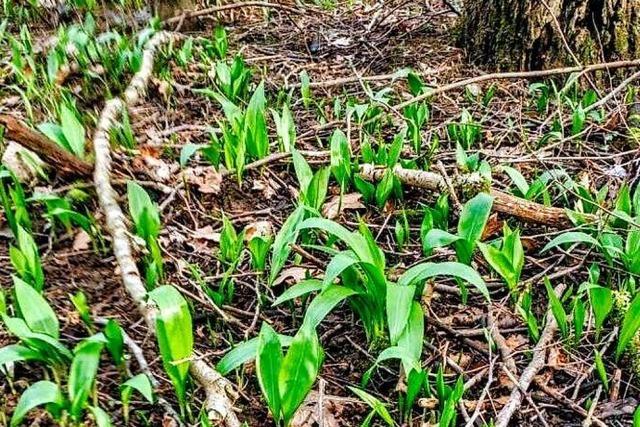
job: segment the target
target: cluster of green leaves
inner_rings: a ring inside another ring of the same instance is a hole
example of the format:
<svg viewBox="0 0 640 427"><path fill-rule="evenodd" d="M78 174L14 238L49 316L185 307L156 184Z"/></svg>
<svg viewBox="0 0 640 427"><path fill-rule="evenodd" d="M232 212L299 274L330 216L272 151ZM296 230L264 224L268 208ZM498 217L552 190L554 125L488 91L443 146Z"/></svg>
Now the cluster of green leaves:
<svg viewBox="0 0 640 427"><path fill-rule="evenodd" d="M261 82L254 92L245 108L235 104L224 95L219 92L202 89L198 91L217 100L223 108L226 120L218 123L222 133L221 139L214 133L211 133L213 140L211 145L213 149L222 154L222 158L227 169L235 171L240 183L244 170L245 165L248 161L264 158L269 152L269 143L265 112L266 108L266 101L263 82Z"/></svg>
<svg viewBox="0 0 640 427"><path fill-rule="evenodd" d="M144 267L146 284L148 288L153 288L159 284L163 278L163 261L162 254L158 239L161 228L161 223L157 207L148 194L140 185L130 180L127 184L129 209L132 218L134 222L136 233L145 243L147 251L144 257Z"/></svg>
<svg viewBox="0 0 640 427"><path fill-rule="evenodd" d="M479 142L482 136L482 126L474 120L473 116L465 108L461 114L459 122L455 123L450 123L447 127L447 133L450 140L461 146L464 150L468 150L475 146L477 142Z"/></svg>
<svg viewBox="0 0 640 427"><path fill-rule="evenodd" d="M38 291L41 292L44 286L44 273L38 248L30 232L18 225L16 240L17 240L17 246L10 246L10 259L13 267L21 279L32 286Z"/></svg>
<svg viewBox="0 0 640 427"><path fill-rule="evenodd" d="M85 158L85 130L79 117L79 114L73 102L63 103L60 107L59 124L50 122L42 123L38 128L43 133L63 148L78 157Z"/></svg>
<svg viewBox="0 0 640 427"><path fill-rule="evenodd" d="M19 226L30 231L31 228L31 221L27 204L27 199L23 187L17 177L11 172L3 167L0 167L0 199L4 212L5 217L13 235L17 238Z"/></svg>
<svg viewBox="0 0 640 427"><path fill-rule="evenodd" d="M630 293L631 301L622 321L621 328L616 350L616 356L620 357L640 328L640 293L636 290L634 277L640 272L640 227L638 223L640 216L640 191L637 187L632 195L629 187L625 184L620 189L617 196L614 209L608 224L601 230L594 230L587 228L582 231L570 231L562 233L553 239L543 248L543 252L556 247L563 247L569 250L579 244L583 244L600 253L611 268L607 270L610 276L607 280L608 283L618 283L618 290ZM611 297L611 290L597 286L598 280L592 278L601 276L592 271L591 275L592 281L588 289L593 312L598 312L598 321L603 322L610 309ZM603 299L594 303L592 292Z"/></svg>
<svg viewBox="0 0 640 427"><path fill-rule="evenodd" d="M323 361L324 355L314 326L308 325L301 327L290 343L287 353L283 354L281 340L274 330L267 323L263 323L258 339L258 346L256 354L256 371L260 387L274 419L277 425L289 426L298 408L302 403L313 386Z"/></svg>
<svg viewBox="0 0 640 427"><path fill-rule="evenodd" d="M23 418L34 408L44 406L54 419L60 421L71 419L73 423L81 423L90 414L98 426L111 426L109 414L97 405L95 382L102 352L106 347L116 363L123 363L123 341L122 332L118 325L112 320L103 331L80 341L71 352L60 339L59 322L54 312L41 294L35 288L14 276L13 303L16 315L11 316L7 307L3 305L1 313L2 320L10 334L16 337L20 342L0 348L0 368L5 369L14 363L36 362L51 370L54 381L48 380L37 381L23 391L11 418L10 426L22 425ZM153 399L149 379L144 375L139 375L123 383L123 390L127 387L129 398L133 389L139 390L151 403Z"/></svg>
<svg viewBox="0 0 640 427"><path fill-rule="evenodd" d="M361 146L361 154L362 162L377 165L382 165L387 167L381 180L375 185L363 179L356 174L353 175L353 179L354 185L363 196L363 200L369 203L375 203L380 209L393 196L398 199L402 199L402 188L401 183L393 172L393 168L399 163L405 138L405 134L401 132L394 136L392 143L388 145L381 143L375 148L367 139Z"/></svg>
<svg viewBox="0 0 640 427"><path fill-rule="evenodd" d="M524 252L520 238L520 234L519 230L512 231L505 222L503 229L503 236L501 240L492 244L477 243L484 257L492 268L500 275L505 282L510 292L515 292L518 284L524 263Z"/></svg>

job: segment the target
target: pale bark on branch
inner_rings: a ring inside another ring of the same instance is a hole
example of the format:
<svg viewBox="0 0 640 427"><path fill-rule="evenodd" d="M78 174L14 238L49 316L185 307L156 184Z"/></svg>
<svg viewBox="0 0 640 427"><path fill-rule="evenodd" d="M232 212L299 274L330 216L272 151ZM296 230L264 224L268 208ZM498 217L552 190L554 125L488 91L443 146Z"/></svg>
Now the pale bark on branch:
<svg viewBox="0 0 640 427"><path fill-rule="evenodd" d="M154 57L157 49L162 45L178 39L178 35L167 32L159 32L151 38L145 47L141 69L132 79L124 94L124 100L117 98L107 101L101 115L93 140L95 156L94 182L100 206L105 215L106 227L111 236L114 254L119 267L124 286L142 314L150 331L156 332L156 307L147 301L147 293L133 256L125 216L117 201L117 195L111 184L111 154L109 140L109 132L124 110L135 105L144 94L153 69ZM230 396L234 396L232 385L220 374L201 360L193 360L190 365L190 371L195 380L202 386L206 394L205 404L210 420L217 425L223 424L229 427L239 427L240 423L234 412Z"/></svg>

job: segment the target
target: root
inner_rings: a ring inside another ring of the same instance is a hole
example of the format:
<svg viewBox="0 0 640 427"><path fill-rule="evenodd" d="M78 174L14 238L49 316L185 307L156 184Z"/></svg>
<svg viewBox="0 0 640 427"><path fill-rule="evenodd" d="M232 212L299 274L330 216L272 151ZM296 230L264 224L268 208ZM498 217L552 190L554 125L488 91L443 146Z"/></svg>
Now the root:
<svg viewBox="0 0 640 427"><path fill-rule="evenodd" d="M106 227L111 236L114 254L117 261L124 286L143 316L150 331L155 331L156 308L147 302L145 289L132 252L125 217L117 201L117 196L110 182L111 158L109 139L109 131L125 108L135 105L144 94L153 69L154 57L157 48L163 44L179 39L177 34L166 32L159 32L151 38L145 47L141 69L132 79L124 95L124 100L117 98L107 101L101 114L98 126L93 139L95 154L94 182L100 206L105 215ZM190 365L190 372L203 388L206 394L205 406L210 420L217 425L223 424L229 427L239 427L240 423L233 410L233 404L230 398L232 387L228 381L203 361L195 360Z"/></svg>
<svg viewBox="0 0 640 427"><path fill-rule="evenodd" d="M494 199L493 206L494 211L517 217L526 222L538 223L561 228L571 227L572 224L564 209L546 206L517 197L491 188L489 192ZM393 170L395 176L404 184L437 192L449 191L444 177L438 173L408 169L396 166ZM381 179L385 171L370 164L365 164L360 167L360 176L364 179L371 181L376 181ZM587 220L595 220L590 215Z"/></svg>

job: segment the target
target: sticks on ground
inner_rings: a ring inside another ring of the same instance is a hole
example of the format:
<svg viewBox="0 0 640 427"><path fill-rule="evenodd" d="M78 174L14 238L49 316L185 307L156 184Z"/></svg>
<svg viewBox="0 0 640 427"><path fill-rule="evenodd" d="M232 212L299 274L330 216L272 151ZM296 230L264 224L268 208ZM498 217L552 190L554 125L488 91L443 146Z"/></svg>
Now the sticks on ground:
<svg viewBox="0 0 640 427"><path fill-rule="evenodd" d="M524 395L540 370L544 367L546 360L547 350L558 328L555 318L549 309L547 313L547 318L545 327L536 346L534 347L532 360L522 373L515 388L513 388L509 399L496 418L496 427L507 427L513 415L521 405ZM560 297L566 288L566 284L559 284L553 291Z"/></svg>
<svg viewBox="0 0 640 427"><path fill-rule="evenodd" d="M41 156L58 171L63 175L72 176L90 176L93 170L93 166L89 163L77 157L63 149L44 135L39 132L32 129L18 119L8 115L0 114L0 127L5 127L5 136L10 139Z"/></svg>
<svg viewBox="0 0 640 427"><path fill-rule="evenodd" d="M561 228L571 227L571 223L565 211L561 208L549 207L517 197L511 195L498 190L492 189L489 193L494 197L493 210L516 217L524 221L543 224ZM448 191L445 179L438 173L408 169L397 166L392 170L396 177L404 184L433 191ZM365 180L376 181L381 179L386 169L378 169L368 163L360 167L360 174Z"/></svg>
<svg viewBox="0 0 640 427"><path fill-rule="evenodd" d="M155 331L156 308L146 301L146 290L143 284L132 253L124 215L118 203L116 194L110 183L111 157L109 141L109 131L124 109L137 103L145 91L153 69L154 56L157 48L163 44L178 38L176 34L165 32L159 32L148 42L143 54L143 62L140 70L132 79L124 95L124 101L118 98L112 99L107 102L101 114L98 126L94 135L93 143L95 152L95 160L94 181L100 205L105 215L106 226L112 238L113 249L126 290L136 303L145 320L150 331ZM210 419L216 423L223 423L228 427L239 427L240 423L233 410L233 404L230 398L233 394L231 384L217 372L202 361L196 360L190 364L190 372L205 390L206 396L205 406Z"/></svg>

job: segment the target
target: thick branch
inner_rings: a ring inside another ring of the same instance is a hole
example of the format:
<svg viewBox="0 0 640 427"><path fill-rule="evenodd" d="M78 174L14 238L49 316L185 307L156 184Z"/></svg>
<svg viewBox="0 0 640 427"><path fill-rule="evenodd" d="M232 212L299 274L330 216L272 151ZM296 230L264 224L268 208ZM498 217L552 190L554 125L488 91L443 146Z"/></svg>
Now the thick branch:
<svg viewBox="0 0 640 427"><path fill-rule="evenodd" d="M9 115L0 114L0 126L5 127L5 136L41 156L58 171L63 175L72 176L90 176L93 170L93 166L89 163L64 150L54 142L41 133L30 128L25 124L19 120Z"/></svg>
<svg viewBox="0 0 640 427"><path fill-rule="evenodd" d="M498 212L517 217L523 221L542 224L563 228L571 226L571 222L565 211L561 208L549 207L511 195L498 190L492 189L489 193L494 197L493 210ZM404 184L437 192L448 191L445 180L440 174L432 172L408 169L397 166L393 170L396 177ZM386 169L375 168L372 164L361 165L360 174L365 180L376 181L381 179Z"/></svg>

